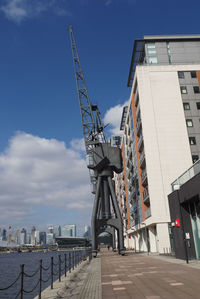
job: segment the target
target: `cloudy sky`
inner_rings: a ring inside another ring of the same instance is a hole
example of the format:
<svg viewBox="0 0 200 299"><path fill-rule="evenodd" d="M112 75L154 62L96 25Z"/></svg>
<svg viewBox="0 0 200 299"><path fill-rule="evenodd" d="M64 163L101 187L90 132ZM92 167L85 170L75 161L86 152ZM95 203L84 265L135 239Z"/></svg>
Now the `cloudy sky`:
<svg viewBox="0 0 200 299"><path fill-rule="evenodd" d="M68 25L73 25L76 42L91 101L98 104L105 122L110 124L107 134L118 133L122 108L129 98L130 90L126 87L134 39L150 34L199 34L199 0L184 1L131 0L0 0L0 34L1 38L0 73L0 100L1 104L0 115L1 140L0 145L0 227L30 227L34 225L39 228L44 228L51 224L65 224L70 223L89 224L93 199L90 190L88 170L85 165L81 123L73 69L71 49L68 30Z"/></svg>

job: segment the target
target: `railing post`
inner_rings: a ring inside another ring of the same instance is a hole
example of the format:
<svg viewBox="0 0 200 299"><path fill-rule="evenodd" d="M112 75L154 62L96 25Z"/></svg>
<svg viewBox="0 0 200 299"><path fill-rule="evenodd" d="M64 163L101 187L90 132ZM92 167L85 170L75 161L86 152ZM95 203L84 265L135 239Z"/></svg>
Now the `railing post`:
<svg viewBox="0 0 200 299"><path fill-rule="evenodd" d="M61 282L61 255L59 255L59 282Z"/></svg>
<svg viewBox="0 0 200 299"><path fill-rule="evenodd" d="M53 289L53 257L51 257L51 289Z"/></svg>
<svg viewBox="0 0 200 299"><path fill-rule="evenodd" d="M40 270L39 285L39 299L41 299L42 285L42 258L40 261Z"/></svg>
<svg viewBox="0 0 200 299"><path fill-rule="evenodd" d="M64 254L65 258L65 278L66 276L66 269L67 265L66 260L66 253Z"/></svg>
<svg viewBox="0 0 200 299"><path fill-rule="evenodd" d="M69 257L68 255L69 259L69 273L71 273L71 252L69 252Z"/></svg>
<svg viewBox="0 0 200 299"><path fill-rule="evenodd" d="M24 264L22 264L21 266L20 264L21 270L21 281L20 294L20 296L21 294L20 299L23 299L23 290L24 276Z"/></svg>
<svg viewBox="0 0 200 299"><path fill-rule="evenodd" d="M73 257L72 255L73 261L73 269L74 271L74 267L75 257L75 252L73 248Z"/></svg>

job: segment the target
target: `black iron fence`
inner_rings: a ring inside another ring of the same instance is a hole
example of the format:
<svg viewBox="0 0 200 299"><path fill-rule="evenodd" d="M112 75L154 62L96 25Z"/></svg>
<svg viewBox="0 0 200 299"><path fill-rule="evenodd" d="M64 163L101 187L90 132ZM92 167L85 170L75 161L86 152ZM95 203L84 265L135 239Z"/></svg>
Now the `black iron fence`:
<svg viewBox="0 0 200 299"><path fill-rule="evenodd" d="M89 258L89 262L92 258L92 251L89 249L85 249L83 250L74 250L64 254L59 254L57 263L55 263L54 257L52 257L48 266L44 267L42 258L40 261L38 269L34 273L30 274L25 272L24 268L24 264L20 265L20 271L16 279L8 286L0 289L0 299L1 297L1 291L5 291L9 289L15 285L20 283L20 289L17 293L14 299L24 299L24 294L30 294L38 288L38 298L41 299L41 296L43 284L49 282L52 290L56 276L61 283L61 276L64 271L65 278L67 275L67 273L71 273L71 271L75 269L81 262ZM30 290L25 289L24 284L24 278L32 279L39 274L39 277L35 284L35 286ZM44 280L44 272L48 271L49 273L48 277Z"/></svg>

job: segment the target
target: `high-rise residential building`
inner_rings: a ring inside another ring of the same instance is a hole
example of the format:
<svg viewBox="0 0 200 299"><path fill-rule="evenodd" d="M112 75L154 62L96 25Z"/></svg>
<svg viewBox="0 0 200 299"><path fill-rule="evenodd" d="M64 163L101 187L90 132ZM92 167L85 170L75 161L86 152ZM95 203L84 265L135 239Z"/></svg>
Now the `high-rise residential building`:
<svg viewBox="0 0 200 299"><path fill-rule="evenodd" d="M20 233L20 245L23 245L27 243L27 233L25 228L22 228L21 232Z"/></svg>
<svg viewBox="0 0 200 299"><path fill-rule="evenodd" d="M7 233L6 229L3 229L2 232L2 241L5 241L7 237Z"/></svg>
<svg viewBox="0 0 200 299"><path fill-rule="evenodd" d="M146 36L142 39L135 40L133 50L128 81L128 85L131 89L129 105L124 108L121 122L122 138L121 144L124 170L121 174L115 175L116 191L124 222L124 233L126 237L126 246L147 251L163 253L171 251L170 240L170 217L167 197L171 190L171 183L186 169L199 158L200 152L200 35L183 36Z"/></svg>

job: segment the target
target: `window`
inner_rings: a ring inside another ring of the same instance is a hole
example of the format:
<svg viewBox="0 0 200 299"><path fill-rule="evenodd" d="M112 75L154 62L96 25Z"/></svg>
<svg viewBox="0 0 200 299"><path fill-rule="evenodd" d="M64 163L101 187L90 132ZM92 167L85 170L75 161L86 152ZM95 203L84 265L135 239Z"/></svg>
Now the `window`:
<svg viewBox="0 0 200 299"><path fill-rule="evenodd" d="M197 155L192 155L192 157L193 163L194 163L199 160L199 156Z"/></svg>
<svg viewBox="0 0 200 299"><path fill-rule="evenodd" d="M193 127L193 121L191 119L187 119L186 121L187 127Z"/></svg>
<svg viewBox="0 0 200 299"><path fill-rule="evenodd" d="M197 78L197 76L196 71L191 71L190 74L191 74L191 78Z"/></svg>
<svg viewBox="0 0 200 299"><path fill-rule="evenodd" d="M190 104L188 103L183 103L184 110L190 110Z"/></svg>
<svg viewBox="0 0 200 299"><path fill-rule="evenodd" d="M147 43L147 49L155 49L155 43Z"/></svg>
<svg viewBox="0 0 200 299"><path fill-rule="evenodd" d="M200 89L199 86L193 86L194 93L200 93Z"/></svg>
<svg viewBox="0 0 200 299"><path fill-rule="evenodd" d="M149 64L157 64L157 57L148 57Z"/></svg>
<svg viewBox="0 0 200 299"><path fill-rule="evenodd" d="M156 50L154 49L148 49L148 54L156 54Z"/></svg>
<svg viewBox="0 0 200 299"><path fill-rule="evenodd" d="M196 145L196 138L194 137L189 137L189 141L190 145Z"/></svg>
<svg viewBox="0 0 200 299"><path fill-rule="evenodd" d="M197 109L200 110L200 102L196 102Z"/></svg>
<svg viewBox="0 0 200 299"><path fill-rule="evenodd" d="M187 90L186 86L181 86L180 89L182 94L187 94Z"/></svg>
<svg viewBox="0 0 200 299"><path fill-rule="evenodd" d="M184 72L179 71L178 74L178 78L182 79L182 78L186 77L184 75Z"/></svg>

